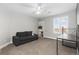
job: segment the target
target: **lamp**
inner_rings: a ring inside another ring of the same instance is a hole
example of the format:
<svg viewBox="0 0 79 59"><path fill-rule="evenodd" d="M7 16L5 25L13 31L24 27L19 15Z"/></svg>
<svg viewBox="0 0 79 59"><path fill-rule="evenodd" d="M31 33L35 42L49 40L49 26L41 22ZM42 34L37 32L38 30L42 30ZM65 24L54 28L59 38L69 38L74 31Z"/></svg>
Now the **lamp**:
<svg viewBox="0 0 79 59"><path fill-rule="evenodd" d="M38 29L42 29L42 26L38 26Z"/></svg>

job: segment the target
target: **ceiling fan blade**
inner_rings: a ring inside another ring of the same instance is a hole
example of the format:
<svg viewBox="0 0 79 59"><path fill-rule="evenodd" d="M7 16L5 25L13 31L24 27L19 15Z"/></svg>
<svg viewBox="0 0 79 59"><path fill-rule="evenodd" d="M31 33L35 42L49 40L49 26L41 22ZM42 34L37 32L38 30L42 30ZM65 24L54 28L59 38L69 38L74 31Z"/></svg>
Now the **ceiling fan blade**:
<svg viewBox="0 0 79 59"><path fill-rule="evenodd" d="M29 8L36 8L40 6L42 9L44 7L42 3L22 3L18 5Z"/></svg>
<svg viewBox="0 0 79 59"><path fill-rule="evenodd" d="M27 4L23 3L18 5L28 8L34 8L34 5L30 3L25 3Z"/></svg>

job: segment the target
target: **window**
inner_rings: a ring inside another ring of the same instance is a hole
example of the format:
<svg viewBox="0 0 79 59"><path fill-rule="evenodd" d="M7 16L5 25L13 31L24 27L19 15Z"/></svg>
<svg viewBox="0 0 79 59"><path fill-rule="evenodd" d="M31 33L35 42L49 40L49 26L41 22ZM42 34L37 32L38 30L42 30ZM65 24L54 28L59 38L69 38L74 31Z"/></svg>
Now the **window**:
<svg viewBox="0 0 79 59"><path fill-rule="evenodd" d="M62 34L62 32L65 34L69 33L68 32L68 16L63 16L65 17L55 17L53 20L53 31L56 35L56 32L58 34Z"/></svg>

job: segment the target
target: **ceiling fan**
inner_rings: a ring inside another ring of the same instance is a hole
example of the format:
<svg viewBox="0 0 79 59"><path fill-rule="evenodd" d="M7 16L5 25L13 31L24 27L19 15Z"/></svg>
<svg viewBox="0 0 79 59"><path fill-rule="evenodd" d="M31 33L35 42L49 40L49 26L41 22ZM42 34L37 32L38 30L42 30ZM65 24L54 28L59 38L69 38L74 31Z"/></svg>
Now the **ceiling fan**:
<svg viewBox="0 0 79 59"><path fill-rule="evenodd" d="M38 6L43 7L43 4L41 3L20 3L22 4L18 4L20 5L27 8L37 8Z"/></svg>
<svg viewBox="0 0 79 59"><path fill-rule="evenodd" d="M19 5L25 8L32 9L32 13L36 15L47 14L51 14L51 11L48 9L46 9L46 4L42 3L23 3L19 4Z"/></svg>
<svg viewBox="0 0 79 59"><path fill-rule="evenodd" d="M20 5L26 8L35 8L35 11L32 12L38 15L42 12L45 11L46 13L46 9L43 8L45 8L44 5L45 4L39 3L25 3L27 4L24 3L20 4Z"/></svg>

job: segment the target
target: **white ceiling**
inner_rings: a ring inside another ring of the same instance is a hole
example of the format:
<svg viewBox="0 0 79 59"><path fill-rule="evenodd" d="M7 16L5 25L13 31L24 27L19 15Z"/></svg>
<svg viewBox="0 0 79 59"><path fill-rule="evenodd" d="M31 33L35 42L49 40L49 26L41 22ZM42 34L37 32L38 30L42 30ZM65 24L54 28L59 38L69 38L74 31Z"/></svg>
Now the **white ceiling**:
<svg viewBox="0 0 79 59"><path fill-rule="evenodd" d="M3 3L5 4L0 4L2 6L4 6L8 8L8 10L14 11L17 12L23 13L30 16L34 17L39 18L45 17L58 14L66 12L72 10L76 8L76 3L8 3L10 4L6 3L7 4ZM38 16L36 13L37 9L36 9L39 5L41 7L40 12L40 14Z"/></svg>

